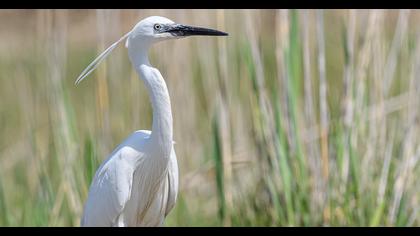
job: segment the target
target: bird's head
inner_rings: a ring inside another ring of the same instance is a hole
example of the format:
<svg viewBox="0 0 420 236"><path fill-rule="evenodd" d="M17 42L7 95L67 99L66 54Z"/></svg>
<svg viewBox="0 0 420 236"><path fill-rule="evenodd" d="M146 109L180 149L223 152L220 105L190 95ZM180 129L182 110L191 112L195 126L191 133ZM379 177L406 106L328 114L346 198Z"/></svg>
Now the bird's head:
<svg viewBox="0 0 420 236"><path fill-rule="evenodd" d="M129 44L137 41L143 43L146 41L153 43L168 39L173 39L196 35L211 36L225 36L229 34L216 30L205 28L186 25L176 23L171 20L164 17L156 16L151 16L142 20L138 23L135 26L128 37L126 43L127 48Z"/></svg>
<svg viewBox="0 0 420 236"><path fill-rule="evenodd" d="M75 83L78 84L94 70L109 54L119 43L126 39L126 47L129 48L139 46L149 46L153 43L168 39L182 38L188 36L202 35L203 36L227 36L228 34L224 32L212 29L205 28L180 24L178 24L167 18L158 16L151 16L142 20L135 25L133 29L113 44L98 56L81 74L78 78Z"/></svg>

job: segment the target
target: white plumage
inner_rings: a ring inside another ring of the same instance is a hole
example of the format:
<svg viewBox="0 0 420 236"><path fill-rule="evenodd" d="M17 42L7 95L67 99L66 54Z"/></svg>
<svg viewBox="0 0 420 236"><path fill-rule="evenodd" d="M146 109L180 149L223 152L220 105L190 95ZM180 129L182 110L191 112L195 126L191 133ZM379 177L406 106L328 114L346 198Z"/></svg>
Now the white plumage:
<svg viewBox="0 0 420 236"><path fill-rule="evenodd" d="M99 168L93 181L85 207L84 215L81 224L84 226L158 226L162 224L164 218L174 206L176 200L178 189L178 169L176 157L174 149L172 147L169 163L166 168L162 168L156 163L154 163L154 157L148 154L147 147L151 132L146 130L140 130L135 132L122 143Z"/></svg>
<svg viewBox="0 0 420 236"><path fill-rule="evenodd" d="M164 17L153 16L140 21L133 29L98 56L82 73L76 81L76 85L90 74L109 53L121 42L125 39L131 63L148 89L153 109L153 118L152 131L142 130L136 131L120 144L101 165L97 170L90 188L81 222L81 226L161 226L165 218L174 206L177 198L178 190L178 166L174 148L171 105L168 91L165 81L159 71L150 64L148 58L148 50L155 43L167 39L178 38L193 35L228 35L225 33L214 30L177 24Z"/></svg>

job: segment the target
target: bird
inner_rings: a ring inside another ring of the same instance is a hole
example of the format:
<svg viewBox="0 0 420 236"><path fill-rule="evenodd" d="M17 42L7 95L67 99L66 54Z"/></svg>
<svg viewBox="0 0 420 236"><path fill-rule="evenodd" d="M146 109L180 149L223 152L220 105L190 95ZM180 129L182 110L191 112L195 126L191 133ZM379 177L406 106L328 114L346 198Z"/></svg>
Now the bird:
<svg viewBox="0 0 420 236"><path fill-rule="evenodd" d="M75 82L76 85L89 75L110 53L117 45L125 40L125 46L128 52L129 60L143 82L148 92L153 112L152 130L138 130L134 132L115 148L112 152L101 164L97 170L90 186L87 198L84 207L80 225L86 227L130 227L143 226L150 227L163 225L165 218L175 205L177 199L179 182L177 157L174 150L173 131L173 121L170 98L166 83L160 72L150 64L148 57L149 49L156 43L171 39L178 39L190 36L228 36L225 32L207 28L178 24L167 18L159 16L150 16L140 21L127 33L104 51L84 69Z"/></svg>

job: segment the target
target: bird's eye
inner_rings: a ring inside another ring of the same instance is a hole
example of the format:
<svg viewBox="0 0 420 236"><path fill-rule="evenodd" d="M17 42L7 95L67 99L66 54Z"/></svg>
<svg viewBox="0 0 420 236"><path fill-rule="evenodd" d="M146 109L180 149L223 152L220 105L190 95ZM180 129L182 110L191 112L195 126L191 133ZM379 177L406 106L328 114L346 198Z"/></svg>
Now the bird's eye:
<svg viewBox="0 0 420 236"><path fill-rule="evenodd" d="M155 24L154 27L155 30L160 30L161 29L161 25L159 24Z"/></svg>

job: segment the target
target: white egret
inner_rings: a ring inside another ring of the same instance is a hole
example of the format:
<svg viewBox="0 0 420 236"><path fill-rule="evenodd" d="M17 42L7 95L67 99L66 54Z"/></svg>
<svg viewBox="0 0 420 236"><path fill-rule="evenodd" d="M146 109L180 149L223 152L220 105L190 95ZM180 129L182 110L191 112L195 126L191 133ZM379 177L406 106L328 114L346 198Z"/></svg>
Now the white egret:
<svg viewBox="0 0 420 236"><path fill-rule="evenodd" d="M167 39L173 39L196 35L227 35L227 33L215 30L178 24L164 17L153 16L142 20L128 33L103 52L84 70L75 82L77 84L89 75L110 52L121 42L125 39L130 61L148 89L153 111L152 131L144 130L136 131L122 142L98 168L90 187L81 222L81 226L161 226L166 216L174 206L178 191L178 169L176 157L173 145L173 130L171 106L170 99L165 81L159 71L150 64L148 58L148 50L155 43Z"/></svg>

